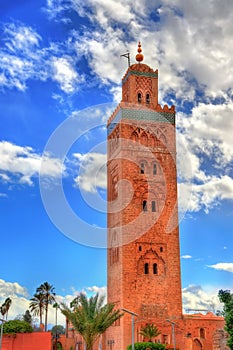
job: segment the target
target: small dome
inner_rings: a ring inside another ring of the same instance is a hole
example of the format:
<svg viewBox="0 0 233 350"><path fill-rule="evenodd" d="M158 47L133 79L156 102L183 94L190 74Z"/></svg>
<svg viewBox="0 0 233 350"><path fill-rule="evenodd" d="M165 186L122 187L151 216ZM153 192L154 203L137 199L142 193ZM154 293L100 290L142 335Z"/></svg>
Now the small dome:
<svg viewBox="0 0 233 350"><path fill-rule="evenodd" d="M139 63L131 65L129 69L135 71L145 72L149 72L153 73L155 71L147 65L142 63L143 64L137 64Z"/></svg>

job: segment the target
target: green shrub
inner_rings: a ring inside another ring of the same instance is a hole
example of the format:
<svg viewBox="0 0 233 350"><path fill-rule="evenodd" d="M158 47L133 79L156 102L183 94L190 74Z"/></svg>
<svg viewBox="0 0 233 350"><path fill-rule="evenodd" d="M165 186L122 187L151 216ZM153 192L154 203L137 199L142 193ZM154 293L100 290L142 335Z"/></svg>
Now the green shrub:
<svg viewBox="0 0 233 350"><path fill-rule="evenodd" d="M147 342L138 342L134 344L134 349L137 350L148 350L146 349L155 350L165 350L165 345L157 343ZM132 350L132 345L129 345L127 348L127 350Z"/></svg>
<svg viewBox="0 0 233 350"><path fill-rule="evenodd" d="M20 320L12 320L5 322L3 326L3 333L9 334L20 333L29 333L33 332L33 328L32 327L28 322Z"/></svg>
<svg viewBox="0 0 233 350"><path fill-rule="evenodd" d="M57 345L57 350L62 350L63 348L60 342L58 342Z"/></svg>

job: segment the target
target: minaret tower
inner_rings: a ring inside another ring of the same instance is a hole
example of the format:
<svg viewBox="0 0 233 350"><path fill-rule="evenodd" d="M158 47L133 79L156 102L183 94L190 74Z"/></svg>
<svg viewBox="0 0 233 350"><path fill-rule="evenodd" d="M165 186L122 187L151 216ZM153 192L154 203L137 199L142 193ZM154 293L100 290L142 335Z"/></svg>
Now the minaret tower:
<svg viewBox="0 0 233 350"><path fill-rule="evenodd" d="M141 45L139 41L136 59L137 63L130 66L122 80L122 100L108 121L108 220L108 302L114 302L117 308L124 308L138 315L135 319L135 341L141 341L140 328L148 323L154 323L161 331L161 342L166 341L167 331L170 326L166 320L177 322L182 318L179 238L177 199L175 107L161 106L158 102L158 70L154 70L144 63ZM127 345L131 344L131 315L125 314L106 334L106 344L110 344L113 350L125 350Z"/></svg>

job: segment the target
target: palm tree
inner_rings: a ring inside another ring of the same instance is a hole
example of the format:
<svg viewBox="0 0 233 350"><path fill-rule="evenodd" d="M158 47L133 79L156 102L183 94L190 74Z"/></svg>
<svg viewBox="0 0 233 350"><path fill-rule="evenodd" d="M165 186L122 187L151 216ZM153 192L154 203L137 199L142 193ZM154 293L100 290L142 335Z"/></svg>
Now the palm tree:
<svg viewBox="0 0 233 350"><path fill-rule="evenodd" d="M140 333L143 336L148 339L148 342L152 342L153 340L153 338L157 337L160 333L157 328L154 324L146 324L145 326L141 328Z"/></svg>
<svg viewBox="0 0 233 350"><path fill-rule="evenodd" d="M0 336L0 349L2 349L2 338L3 330L4 316L6 316L6 320L7 320L8 312L12 302L12 300L8 297L0 307L0 313L2 314L3 318L1 325Z"/></svg>
<svg viewBox="0 0 233 350"><path fill-rule="evenodd" d="M12 301L9 297L7 298L6 298L4 302L0 308L0 311L4 319L4 316L6 316L6 320L7 320L8 312L10 308Z"/></svg>
<svg viewBox="0 0 233 350"><path fill-rule="evenodd" d="M47 282L45 282L39 286L36 291L38 293L43 295L44 296L45 314L45 331L47 331L47 325L48 311L48 307L49 303L51 305L56 302L55 301L54 295L55 297L54 287Z"/></svg>
<svg viewBox="0 0 233 350"><path fill-rule="evenodd" d="M45 308L44 298L44 294L40 293L36 294L34 294L33 298L29 299L31 300L31 302L29 306L30 311L32 312L34 316L39 316L40 320L40 324L42 324L42 318Z"/></svg>
<svg viewBox="0 0 233 350"><path fill-rule="evenodd" d="M81 293L77 300L73 304L73 309L71 309L66 305L62 303L61 306L61 311L72 324L74 328L83 338L86 344L86 350L92 350L94 344L101 334L105 332L116 320L117 320L124 315L118 310L114 309L115 304L109 303L104 305L104 296L101 296L97 293L96 295L88 299L86 295L82 294Z"/></svg>

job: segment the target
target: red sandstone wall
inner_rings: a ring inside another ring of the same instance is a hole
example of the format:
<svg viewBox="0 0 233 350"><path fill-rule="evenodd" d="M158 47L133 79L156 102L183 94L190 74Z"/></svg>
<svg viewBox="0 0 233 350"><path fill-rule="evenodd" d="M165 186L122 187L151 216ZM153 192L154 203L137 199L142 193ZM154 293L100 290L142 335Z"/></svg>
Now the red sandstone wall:
<svg viewBox="0 0 233 350"><path fill-rule="evenodd" d="M174 224L170 233L166 232L173 209L175 214L173 219L177 221L177 212L175 208L177 198L175 156L175 131L173 125L161 123L140 122L127 124L123 122L115 130L111 136L112 140L109 144L110 161L108 165L108 187L109 201L115 200L115 184L121 179L127 180L125 186L130 182L133 192L132 200L119 212L110 210L108 216L109 238L108 263L108 293L109 301L116 303L116 307L122 307L135 312L139 315L135 321L135 341L142 324L151 322L157 325L165 322L166 318L181 317L182 313L181 297L179 239L178 228ZM114 340L117 345L124 348L131 343L131 318L128 314L120 320L120 327L112 327L111 332L107 332L107 340ZM150 201L156 199L157 210L154 214L150 212L142 213L142 199ZM118 190L118 199L120 203L126 203L129 195L129 190L122 185ZM166 146L153 135L153 131L158 129L166 130L167 142ZM140 174L139 169L141 158L149 166L144 175ZM140 135L145 135L148 127L151 131L147 133L147 148L141 146ZM134 128L139 136L139 142L135 144L130 139ZM146 277L143 270L146 261L150 266L150 272ZM158 166L158 173L154 176L151 169L155 161ZM154 275L151 271L154 262L158 265L158 274ZM124 140L116 141L118 132ZM110 153L115 151L112 158Z"/></svg>
<svg viewBox="0 0 233 350"><path fill-rule="evenodd" d="M122 101L110 118L108 122L110 132L108 140L108 301L115 303L117 308L123 307L139 314L135 319L135 341L141 341L139 333L141 326L147 323L153 323L161 330L160 342L171 344L172 340L171 324L167 324L167 318L176 322L176 343L180 350L219 350L218 344L221 337L218 330L223 328L224 320L213 315L182 315L180 264L179 235L177 208L177 196L175 122L171 119L155 121L143 117L143 109L148 108L155 112L175 113L175 108L166 106L162 109L158 102L158 83L157 72L143 64L131 65L123 79L122 94ZM112 349L109 343L114 341L114 350L125 350L127 345L131 343L131 316L125 314L118 324L113 326L106 332L103 350ZM147 201L148 205L154 201L157 206L157 211L142 211L142 201ZM135 111L135 114L126 113L124 119L118 120L117 114L121 109ZM149 171L139 172L141 162L147 167ZM158 172L152 173L153 163L158 164ZM112 129L110 124L115 117L118 124ZM151 266L158 266L158 273L153 273ZM150 103L145 98L148 92L150 96ZM145 274L145 265L150 267ZM138 102L138 93L142 95ZM142 117L140 117L138 111L142 111Z"/></svg>
<svg viewBox="0 0 233 350"><path fill-rule="evenodd" d="M17 334L14 336L10 336L4 335L3 337L2 346L2 350L51 350L51 333L49 332L40 332L36 333L31 333Z"/></svg>
<svg viewBox="0 0 233 350"><path fill-rule="evenodd" d="M62 344L63 350L70 350L70 349L72 346L74 350L75 349L76 343L76 338L74 334L74 332L69 332L69 334L67 338L65 335L61 335L58 341ZM82 349L80 345L80 350Z"/></svg>

